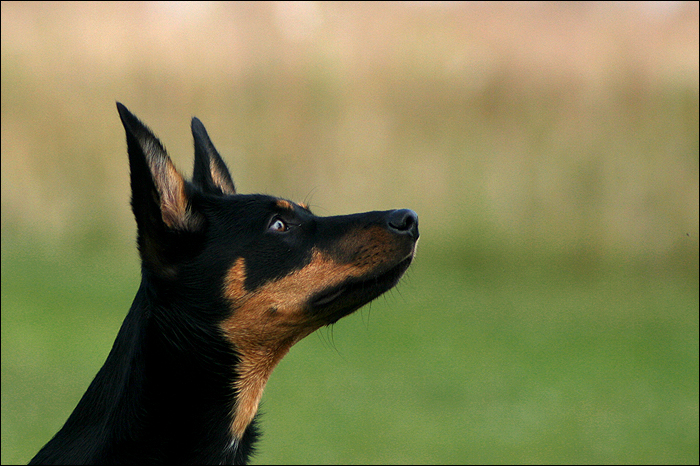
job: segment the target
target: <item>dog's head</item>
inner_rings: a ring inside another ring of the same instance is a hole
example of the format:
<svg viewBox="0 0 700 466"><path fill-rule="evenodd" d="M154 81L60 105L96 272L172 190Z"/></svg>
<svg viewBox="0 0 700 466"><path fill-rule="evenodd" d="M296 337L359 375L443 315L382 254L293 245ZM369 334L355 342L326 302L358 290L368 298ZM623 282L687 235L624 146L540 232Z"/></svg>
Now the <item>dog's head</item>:
<svg viewBox="0 0 700 466"><path fill-rule="evenodd" d="M238 358L233 385L235 397L231 432L240 439L256 412L259 399L268 376L276 364L294 343L320 327L334 322L374 299L395 285L411 263L419 235L417 214L408 209L326 217L315 216L307 206L272 196L238 194L228 170L199 119L192 119L195 152L194 175L188 182L175 168L163 146L153 133L122 105L117 105L126 132L131 172L132 206L138 228L138 241L144 280L163 303L155 308L164 314L174 307L188 311L153 317L166 321L180 347L191 349L189 329L204 328L205 337L223 340Z"/></svg>

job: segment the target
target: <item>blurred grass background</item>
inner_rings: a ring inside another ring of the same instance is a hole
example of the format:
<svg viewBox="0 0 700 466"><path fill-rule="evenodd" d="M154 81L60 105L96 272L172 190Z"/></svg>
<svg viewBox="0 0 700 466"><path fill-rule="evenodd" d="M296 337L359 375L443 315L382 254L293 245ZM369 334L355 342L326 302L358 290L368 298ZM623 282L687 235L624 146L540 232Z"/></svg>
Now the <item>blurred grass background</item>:
<svg viewBox="0 0 700 466"><path fill-rule="evenodd" d="M182 171L191 173L192 145L188 119L199 116L228 164L240 192L264 192L310 203L319 216L408 206L420 213L421 237L417 260L399 287L370 306L297 344L275 371L263 396L263 437L255 463L698 463L698 6L697 2L592 3L210 3L78 3L2 2L2 463L26 463L65 421L106 356L139 284L134 222L129 207L128 166L123 132L113 103L119 99L154 130Z"/></svg>

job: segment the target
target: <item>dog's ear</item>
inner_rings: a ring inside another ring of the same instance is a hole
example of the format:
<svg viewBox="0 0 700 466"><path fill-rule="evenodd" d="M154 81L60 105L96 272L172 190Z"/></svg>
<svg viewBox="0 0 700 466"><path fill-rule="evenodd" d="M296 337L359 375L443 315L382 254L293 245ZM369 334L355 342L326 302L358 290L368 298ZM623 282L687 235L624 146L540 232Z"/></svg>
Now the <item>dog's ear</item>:
<svg viewBox="0 0 700 466"><path fill-rule="evenodd" d="M174 271L173 267L179 259L183 234L199 232L204 222L201 216L192 210L188 193L189 189L183 177L176 169L162 144L149 129L142 123L121 103L117 103L119 114L126 132L130 170L130 175L132 194L131 205L137 222L139 247L144 264L167 275L171 275Z"/></svg>
<svg viewBox="0 0 700 466"><path fill-rule="evenodd" d="M195 117L192 119L191 128L194 139L195 159L193 178L193 183L205 192L210 194L225 195L230 195L235 194L235 187L229 172L224 162L211 141L205 128L199 119Z"/></svg>

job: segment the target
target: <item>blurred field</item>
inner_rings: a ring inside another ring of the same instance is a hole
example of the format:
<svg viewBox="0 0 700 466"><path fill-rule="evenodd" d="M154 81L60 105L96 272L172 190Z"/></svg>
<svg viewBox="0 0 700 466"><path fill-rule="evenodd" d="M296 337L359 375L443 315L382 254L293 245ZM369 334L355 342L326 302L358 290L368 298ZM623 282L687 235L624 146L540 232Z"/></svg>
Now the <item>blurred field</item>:
<svg viewBox="0 0 700 466"><path fill-rule="evenodd" d="M319 331L294 347L272 376L263 400L263 437L255 463L500 463L692 463L698 458L698 305L697 284L675 274L635 273L624 267L584 278L546 263L517 265L498 262L486 266L445 257L427 244L408 276L397 290L328 330ZM125 258L109 252L79 260L53 260L24 251L18 254L3 251L4 270L2 291L3 313L2 337L3 463L26 462L62 424L104 360L137 287L135 252Z"/></svg>
<svg viewBox="0 0 700 466"><path fill-rule="evenodd" d="M309 203L320 216L409 206L420 214L421 236L417 262L399 288L357 314L299 343L274 372L263 399L263 437L256 463L414 463L419 462L698 463L698 3L596 4L417 4L216 4L88 3L70 4L2 2L2 463L27 462L63 423L107 355L139 281L124 138L113 101L122 101L158 134L183 172L191 172L192 145L188 119L195 114L204 122L242 192L266 192Z"/></svg>

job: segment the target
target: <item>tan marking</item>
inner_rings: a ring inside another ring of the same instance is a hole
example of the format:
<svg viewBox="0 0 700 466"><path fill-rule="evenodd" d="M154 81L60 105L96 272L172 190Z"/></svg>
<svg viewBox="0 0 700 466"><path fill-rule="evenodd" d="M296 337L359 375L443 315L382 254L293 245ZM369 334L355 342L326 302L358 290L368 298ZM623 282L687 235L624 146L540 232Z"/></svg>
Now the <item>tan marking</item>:
<svg viewBox="0 0 700 466"><path fill-rule="evenodd" d="M303 208L308 211L310 211L310 207L309 206L307 203L299 203L299 205Z"/></svg>
<svg viewBox="0 0 700 466"><path fill-rule="evenodd" d="M244 287L244 283L246 278L245 262L244 258L238 258L234 266L230 268L224 281L225 289L225 296L234 303L241 302L247 293Z"/></svg>
<svg viewBox="0 0 700 466"><path fill-rule="evenodd" d="M294 209L293 204L290 202L286 200L282 199L278 199L276 203L276 205L280 208L287 210L293 211Z"/></svg>
<svg viewBox="0 0 700 466"><path fill-rule="evenodd" d="M267 283L252 291L245 289L246 267L245 260L240 257L229 271L225 280L224 294L231 304L232 315L221 324L224 333L240 356L239 375L233 386L237 396L231 428L234 436L240 439L256 413L266 383L273 369L294 344L324 324L322 320L315 319L304 311L315 294L339 284L348 278L364 276L387 263L391 263L397 252L390 234L380 227L351 232L338 242L341 254L340 262L317 249L312 250L312 259L307 266L279 279Z"/></svg>
<svg viewBox="0 0 700 466"><path fill-rule="evenodd" d="M208 157L209 163L210 172L212 179L213 183L225 194L231 195L235 194L235 189L229 178L223 175L223 172L219 169L219 165L216 163L212 157Z"/></svg>
<svg viewBox="0 0 700 466"><path fill-rule="evenodd" d="M196 216L191 211L185 189L185 182L183 178L176 169L168 156L163 157L149 157L148 160L153 179L159 194L160 207L163 222L168 226L175 229L188 230L196 229L200 224L201 220Z"/></svg>

